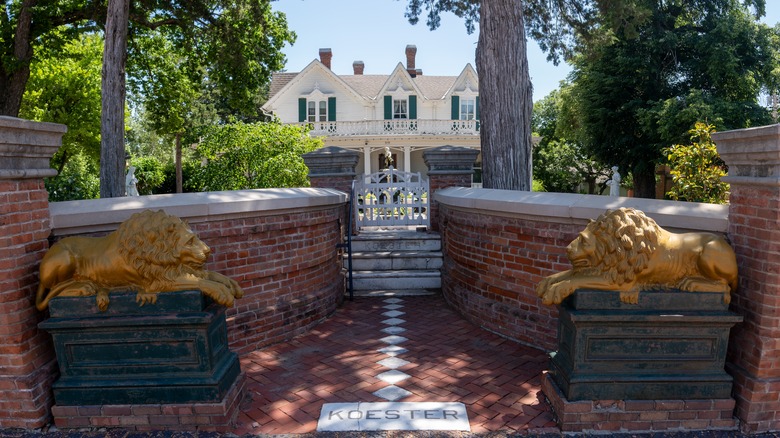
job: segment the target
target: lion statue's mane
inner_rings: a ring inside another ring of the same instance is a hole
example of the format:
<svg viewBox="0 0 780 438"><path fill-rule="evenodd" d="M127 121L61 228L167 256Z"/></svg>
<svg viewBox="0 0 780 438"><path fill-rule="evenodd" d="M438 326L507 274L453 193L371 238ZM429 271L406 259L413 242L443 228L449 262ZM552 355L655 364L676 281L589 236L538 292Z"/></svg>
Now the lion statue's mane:
<svg viewBox="0 0 780 438"><path fill-rule="evenodd" d="M157 293L193 289L198 289L218 303L230 307L236 298L243 296L243 292L235 281L215 272L205 271L203 267L211 249L197 237L181 219L161 211L154 212L148 210L133 215L119 226L115 232L103 237L67 237L54 244L44 257L40 267L40 282L36 297L36 307L43 311L52 299L58 296L83 296L96 295L98 308L105 311L109 302L108 295L111 290L137 290L136 299L141 305L156 302Z"/></svg>
<svg viewBox="0 0 780 438"><path fill-rule="evenodd" d="M658 226L654 220L637 209L621 208L603 214L589 224L567 248L567 254L574 268L548 277L537 286L537 293L546 304L558 304L577 289L583 288L619 291L622 302L637 303L639 290L657 288L672 288L687 291L723 292L724 303L730 302L730 293L737 288L737 270L735 254L723 237L710 233L670 233Z"/></svg>

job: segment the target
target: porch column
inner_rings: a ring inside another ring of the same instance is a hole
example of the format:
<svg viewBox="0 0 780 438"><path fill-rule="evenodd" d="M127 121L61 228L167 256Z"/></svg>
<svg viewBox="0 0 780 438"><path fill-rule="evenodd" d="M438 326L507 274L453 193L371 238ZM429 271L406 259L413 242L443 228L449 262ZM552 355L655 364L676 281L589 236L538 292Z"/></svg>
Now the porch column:
<svg viewBox="0 0 780 438"><path fill-rule="evenodd" d="M437 232L440 228L438 222L438 206L435 200L435 191L449 187L471 187L472 178L474 171L474 164L480 151L474 149L447 145L433 149L426 150L422 155L428 168L429 184L429 201L431 224L431 229Z"/></svg>
<svg viewBox="0 0 780 438"><path fill-rule="evenodd" d="M404 149L404 171L407 172L411 172L411 146L407 145L405 145L403 151Z"/></svg>
<svg viewBox="0 0 780 438"><path fill-rule="evenodd" d="M367 145L366 144L363 148L364 160L364 174L367 175L371 174L371 148Z"/></svg>
<svg viewBox="0 0 780 438"><path fill-rule="evenodd" d="M776 430L780 416L780 370L777 359L780 355L780 261L776 255L780 244L780 124L762 127L722 132L713 134L719 155L729 167L728 176L722 179L730 184L729 225L729 238L736 253L739 271L739 286L737 292L732 294L731 308L744 317L744 322L732 328L726 368L734 377L735 412L744 432L756 433Z"/></svg>
<svg viewBox="0 0 780 438"><path fill-rule="evenodd" d="M359 153L355 151L332 146L330 147L322 148L303 155L304 162L309 169L309 179L312 187L323 188L331 188L342 191L346 193L350 192L352 183L356 175L355 170L359 157Z"/></svg>
<svg viewBox="0 0 780 438"><path fill-rule="evenodd" d="M0 117L0 205L2 209L0 224L0 270L4 271L0 285L0 337L3 345L0 349L0 374L2 378L0 397L5 403L0 404L0 428L36 429L45 426L51 419L50 409L53 403L51 387L57 371L56 359L50 337L37 327L44 315L34 307L34 297L38 284L38 266L48 248L50 231L48 194L44 185L44 178L54 176L58 173L50 168L49 160L61 145L62 136L68 130L64 125L34 122L10 117Z"/></svg>

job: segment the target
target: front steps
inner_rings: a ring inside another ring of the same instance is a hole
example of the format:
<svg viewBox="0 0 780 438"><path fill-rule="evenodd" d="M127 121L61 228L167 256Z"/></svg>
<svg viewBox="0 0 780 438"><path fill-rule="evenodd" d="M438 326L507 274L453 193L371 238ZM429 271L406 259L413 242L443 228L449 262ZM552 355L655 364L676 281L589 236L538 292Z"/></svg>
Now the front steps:
<svg viewBox="0 0 780 438"><path fill-rule="evenodd" d="M382 230L378 231L363 231L352 239L353 281L353 291L355 296L400 295L426 295L436 293L441 287L441 278L440 269L442 265L441 239L439 234L412 230ZM348 268L346 256L343 265Z"/></svg>

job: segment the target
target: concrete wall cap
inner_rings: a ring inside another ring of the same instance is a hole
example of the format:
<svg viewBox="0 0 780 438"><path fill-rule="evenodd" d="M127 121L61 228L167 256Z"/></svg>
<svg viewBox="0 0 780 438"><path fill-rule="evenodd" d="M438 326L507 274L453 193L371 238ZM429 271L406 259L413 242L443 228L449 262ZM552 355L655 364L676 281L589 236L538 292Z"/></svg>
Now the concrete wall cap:
<svg viewBox="0 0 780 438"><path fill-rule="evenodd" d="M585 223L590 219L594 219L607 210L623 207L631 207L641 210L654 219L660 226L681 230L695 230L717 232L726 232L728 228L728 205L724 205L619 197L538 192L451 187L434 193L434 199L443 205L465 210L470 210L505 216L518 216L533 217L538 220L553 221L567 223Z"/></svg>
<svg viewBox="0 0 780 438"><path fill-rule="evenodd" d="M149 209L162 210L191 222L214 220L214 216L230 217L249 214L253 216L278 214L283 211L293 210L300 211L308 208L315 209L342 204L347 201L347 194L333 189L309 188L275 188L267 189L155 195L134 197L124 197L50 203L52 234L57 235L80 234L112 230L134 213Z"/></svg>

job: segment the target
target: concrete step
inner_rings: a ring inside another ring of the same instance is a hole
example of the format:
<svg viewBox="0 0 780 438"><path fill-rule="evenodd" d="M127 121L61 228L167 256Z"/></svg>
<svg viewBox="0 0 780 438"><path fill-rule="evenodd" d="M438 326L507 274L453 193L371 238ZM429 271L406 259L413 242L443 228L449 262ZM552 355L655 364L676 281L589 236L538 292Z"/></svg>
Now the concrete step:
<svg viewBox="0 0 780 438"><path fill-rule="evenodd" d="M400 290L355 290L353 295L357 297L382 297L405 296L428 296L442 293L440 289L402 289Z"/></svg>
<svg viewBox="0 0 780 438"><path fill-rule="evenodd" d="M399 231L361 232L359 235L352 238L352 248L353 252L366 252L377 251L384 252L407 251L441 251L441 238L438 233L410 231L404 230Z"/></svg>
<svg viewBox="0 0 780 438"><path fill-rule="evenodd" d="M411 271L393 270L391 271L353 271L353 287L355 291L378 290L399 290L422 289L441 289L441 275L439 270Z"/></svg>
<svg viewBox="0 0 780 438"><path fill-rule="evenodd" d="M383 251L381 252L353 252L352 258L353 266L353 270L366 271L395 270L426 270L441 269L443 256L441 251ZM346 269L349 264L345 256L344 265Z"/></svg>

